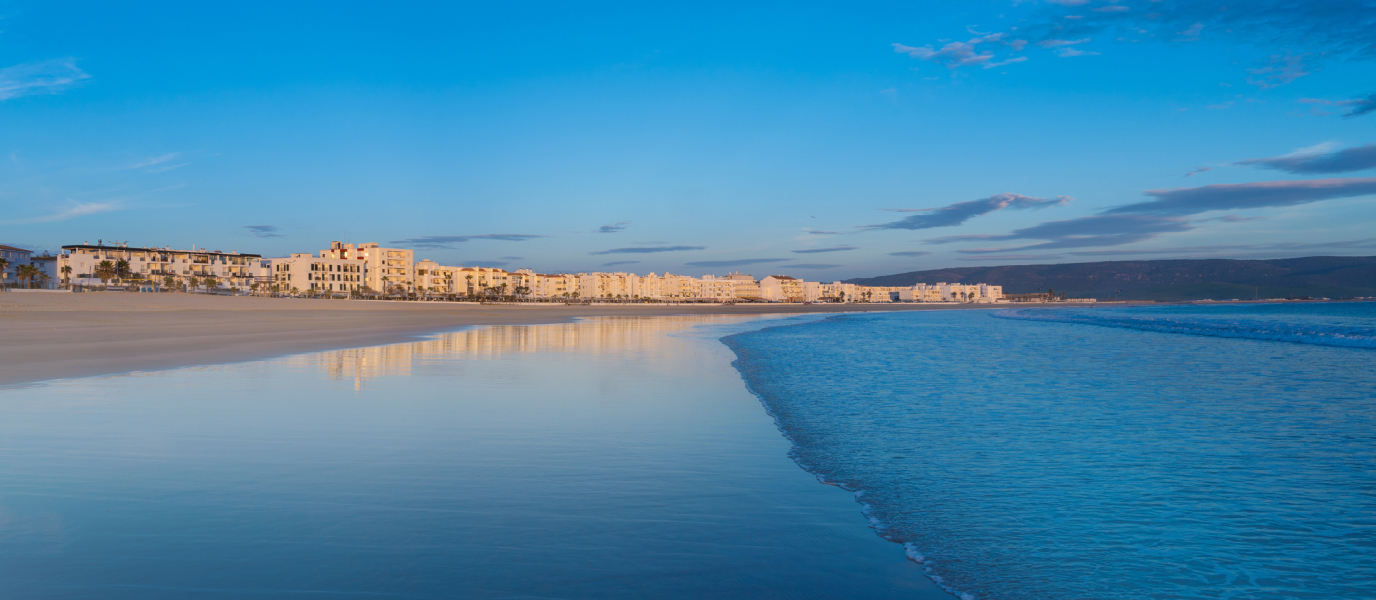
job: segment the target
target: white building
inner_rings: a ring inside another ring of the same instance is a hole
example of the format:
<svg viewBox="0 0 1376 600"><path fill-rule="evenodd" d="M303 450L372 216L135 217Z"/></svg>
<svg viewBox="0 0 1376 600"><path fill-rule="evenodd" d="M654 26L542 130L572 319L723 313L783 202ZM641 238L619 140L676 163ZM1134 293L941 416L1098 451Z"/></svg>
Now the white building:
<svg viewBox="0 0 1376 600"><path fill-rule="evenodd" d="M271 258L264 261L268 266L272 284L277 291L285 293L314 291L318 293L347 295L363 291L367 277L365 262L350 258L333 258L323 251L319 257L303 253L293 254L285 258Z"/></svg>
<svg viewBox="0 0 1376 600"><path fill-rule="evenodd" d="M119 281L147 282L158 286L188 282L192 277L203 281L211 277L219 287L247 289L258 274L261 256L256 254L201 250L175 250L168 247L159 248L131 247L123 245L84 244L63 246L57 261L57 268L64 278L69 278L65 269L70 268L70 283L81 285L99 285L103 282L98 276L100 264L108 260L116 269L123 263L127 270L127 276L118 278Z"/></svg>
<svg viewBox="0 0 1376 600"><path fill-rule="evenodd" d="M416 287L414 269L415 265L414 250L382 247L376 243L350 244L334 241L329 249L321 251L321 257L361 261L366 265L363 271L366 276L363 282L369 290L376 292L392 293L398 290L411 291Z"/></svg>
<svg viewBox="0 0 1376 600"><path fill-rule="evenodd" d="M17 270L21 266L30 264L31 251L7 245L0 245L0 259L3 259L6 263L3 269L0 269L0 285L7 286L11 286L17 282Z"/></svg>
<svg viewBox="0 0 1376 600"><path fill-rule="evenodd" d="M759 283L761 300L775 302L801 302L806 300L802 281L793 277L781 275L764 277Z"/></svg>

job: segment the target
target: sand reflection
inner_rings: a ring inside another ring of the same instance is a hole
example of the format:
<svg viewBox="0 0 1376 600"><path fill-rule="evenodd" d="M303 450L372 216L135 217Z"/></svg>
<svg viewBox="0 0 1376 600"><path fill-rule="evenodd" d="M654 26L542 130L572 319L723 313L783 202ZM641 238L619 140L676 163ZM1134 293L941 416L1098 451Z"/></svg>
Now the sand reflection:
<svg viewBox="0 0 1376 600"><path fill-rule="evenodd" d="M288 359L291 364L320 368L332 379L353 381L355 390L361 390L367 381L381 376L410 376L417 365L428 361L460 359L490 359L510 355L549 352L574 352L592 354L618 353L631 351L652 354L669 351L666 334L683 331L697 326L738 322L760 317L722 316L698 316L614 317L589 318L565 324L506 326L488 326L465 331L442 334L431 340L409 343L317 353Z"/></svg>

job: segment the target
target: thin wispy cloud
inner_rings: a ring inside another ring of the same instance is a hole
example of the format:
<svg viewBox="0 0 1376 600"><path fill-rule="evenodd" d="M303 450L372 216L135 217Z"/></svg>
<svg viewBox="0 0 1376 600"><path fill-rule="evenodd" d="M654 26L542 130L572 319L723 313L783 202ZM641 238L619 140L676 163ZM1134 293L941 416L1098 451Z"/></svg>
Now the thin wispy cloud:
<svg viewBox="0 0 1376 600"><path fill-rule="evenodd" d="M1257 216L1249 217L1243 217L1239 215L1224 215L1224 216L1200 219L1193 220L1194 223L1215 222L1236 223L1254 221L1261 221L1270 220L1266 217Z"/></svg>
<svg viewBox="0 0 1376 600"><path fill-rule="evenodd" d="M1120 215L1097 215L1044 223L1021 229L1002 235L976 235L954 236L930 240L925 243L938 244L972 241L1042 240L1041 243L1016 247L964 249L956 251L965 254L999 254L1032 250L1042 250L1123 245L1148 240L1162 234L1188 231L1195 228L1186 220L1172 217L1124 214Z"/></svg>
<svg viewBox="0 0 1376 600"><path fill-rule="evenodd" d="M792 253L803 254L828 253L854 250L858 248L854 246L838 246L834 247L796 250L791 251Z"/></svg>
<svg viewBox="0 0 1376 600"><path fill-rule="evenodd" d="M702 250L706 248L703 246L654 246L652 247L632 247L618 248L601 251L591 252L588 254L595 255L626 254L640 254L683 251Z"/></svg>
<svg viewBox="0 0 1376 600"><path fill-rule="evenodd" d="M24 224L57 222L91 215L119 210L124 208L116 201L79 203L72 201L65 207L54 213L36 217L14 220L0 221L0 223L11 224Z"/></svg>
<svg viewBox="0 0 1376 600"><path fill-rule="evenodd" d="M1068 48L1061 48L1057 53L1057 57L1062 58L1067 58L1083 56L1096 56L1102 54L1098 52L1082 50L1075 48Z"/></svg>
<svg viewBox="0 0 1376 600"><path fill-rule="evenodd" d="M1214 167L1198 167L1186 174L1185 177L1191 177L1197 174L1205 172L1212 171Z"/></svg>
<svg viewBox="0 0 1376 600"><path fill-rule="evenodd" d="M503 256L498 258L505 260L523 260L523 257L517 256Z"/></svg>
<svg viewBox="0 0 1376 600"><path fill-rule="evenodd" d="M1282 156L1243 160L1232 164L1236 165L1278 170L1295 174L1328 174L1358 171L1376 168L1376 144L1369 144L1330 152L1332 146L1327 144L1299 150Z"/></svg>
<svg viewBox="0 0 1376 600"><path fill-rule="evenodd" d="M602 226L596 231L599 233L615 233L624 230L629 224L629 222L620 222Z"/></svg>
<svg viewBox="0 0 1376 600"><path fill-rule="evenodd" d="M835 235L840 233L837 231L812 230L805 230L805 233L812 235Z"/></svg>
<svg viewBox="0 0 1376 600"><path fill-rule="evenodd" d="M1272 55L1266 66L1247 70L1253 77L1248 77L1248 83L1255 85L1262 89L1269 89L1290 83L1299 78L1311 74L1305 62L1308 55L1302 54L1300 55Z"/></svg>
<svg viewBox="0 0 1376 600"><path fill-rule="evenodd" d="M1346 118L1352 118L1362 116L1376 111L1376 93L1345 102L1351 108L1348 113L1342 115Z"/></svg>
<svg viewBox="0 0 1376 600"><path fill-rule="evenodd" d="M982 262L999 261L1049 260L1053 260L1061 258L1059 255L1035 254L1006 254L1002 255L984 255L972 257L956 257L956 260L963 261L978 261Z"/></svg>
<svg viewBox="0 0 1376 600"><path fill-rule="evenodd" d="M1376 110L1376 92L1365 96L1343 100L1329 100L1314 98L1302 98L1297 100L1298 103L1331 106L1347 107L1349 111L1341 115L1345 118L1353 118L1363 116ZM1328 116L1334 113L1320 112L1315 108L1314 113L1320 116Z"/></svg>
<svg viewBox="0 0 1376 600"><path fill-rule="evenodd" d="M148 168L146 172L153 173L159 173L178 169L182 167L187 166L192 163L186 162L164 165Z"/></svg>
<svg viewBox="0 0 1376 600"><path fill-rule="evenodd" d="M91 76L76 66L76 58L64 58L17 65L0 69L0 101L30 95L55 94L80 84Z"/></svg>
<svg viewBox="0 0 1376 600"><path fill-rule="evenodd" d="M1023 40L1008 40L1008 34L997 33L972 38L965 42L949 42L936 49L932 45L917 47L896 43L891 44L895 52L915 58L942 65L952 69L968 66L979 66L983 68L992 68L1029 60L1024 56L1013 57L999 61L992 50L979 50L981 45L997 45L1010 46L1020 51L1027 42Z"/></svg>
<svg viewBox="0 0 1376 600"><path fill-rule="evenodd" d="M841 267L845 265L831 264L807 263L799 263L797 264L790 264L785 267L789 269L827 269Z"/></svg>
<svg viewBox="0 0 1376 600"><path fill-rule="evenodd" d="M533 239L547 237L543 235L525 234L482 234L480 235L446 236L425 236L388 242L393 244L421 249L452 249L454 244L465 243L474 240L523 241Z"/></svg>
<svg viewBox="0 0 1376 600"><path fill-rule="evenodd" d="M1104 34L1125 42L1194 43L1205 39L1251 46L1272 53L1265 64L1250 68L1250 82L1264 88L1285 85L1315 70L1311 63L1338 58L1376 59L1376 47L1370 33L1376 29L1376 13L1367 1L1339 0L1253 0L1243 3L1214 0L1120 0L1106 2L1070 1L1046 2L1018 21L1019 25L959 42L920 46L893 44L893 51L951 68L984 67L1027 59L1021 51L1028 46L1055 52L1062 57L1084 56L1092 53L1072 47Z"/></svg>
<svg viewBox="0 0 1376 600"><path fill-rule="evenodd" d="M723 260L709 261L699 261L686 263L687 266L698 267L733 267L772 263L787 262L792 259L770 258L754 258L750 259Z"/></svg>
<svg viewBox="0 0 1376 600"><path fill-rule="evenodd" d="M272 225L249 225L242 228L249 231L250 235L261 238L270 238L285 237L283 234L279 233L280 229Z"/></svg>
<svg viewBox="0 0 1376 600"><path fill-rule="evenodd" d="M626 261L615 261L601 264L601 266L606 267L617 266L621 265L634 264L641 262L641 261L628 260Z"/></svg>
<svg viewBox="0 0 1376 600"><path fill-rule="evenodd" d="M892 212L910 212L917 213L894 222L868 226L864 229L892 229L919 230L933 228L957 226L975 217L1006 209L1034 210L1063 205L1073 200L1068 196L1060 196L1052 199L1031 197L1008 193L1004 193L980 199L956 203L944 207L928 209L886 209Z"/></svg>
<svg viewBox="0 0 1376 600"><path fill-rule="evenodd" d="M173 152L164 155L148 158L120 168L123 170L129 170L152 167L163 164L175 159L180 156L180 152Z"/></svg>
<svg viewBox="0 0 1376 600"><path fill-rule="evenodd" d="M1185 232L1195 229L1194 223L1213 221L1233 223L1257 219L1238 215L1225 215L1218 218L1189 220L1184 217L1214 211L1293 206L1332 199L1376 195L1376 178L1347 178L1206 185L1202 187L1149 190L1145 192L1152 200L1111 208L1093 216L1043 223L1000 235L966 235L937 238L924 242L930 244L982 241L1040 240L1035 244L1013 247L976 248L957 250L963 254L1005 254L1013 252L1127 245L1155 238L1163 234Z"/></svg>
<svg viewBox="0 0 1376 600"><path fill-rule="evenodd" d="M931 254L931 252L915 251L902 251L898 252L889 253L887 254L891 256L910 257L916 257L925 256Z"/></svg>
<svg viewBox="0 0 1376 600"><path fill-rule="evenodd" d="M1218 184L1199 187L1149 190L1144 193L1154 200L1116 207L1105 211L1106 215L1132 215L1185 216L1217 210L1234 210L1291 206L1327 200L1376 194L1376 178L1344 178L1261 182L1238 184Z"/></svg>
<svg viewBox="0 0 1376 600"><path fill-rule="evenodd" d="M1292 255L1298 252L1325 251L1358 251L1376 248L1376 237L1368 239L1310 243L1238 244L1180 247L1176 248L1126 249L1079 251L1067 252L1063 254L1074 256L1103 257L1163 255L1185 257L1268 257L1280 255Z"/></svg>

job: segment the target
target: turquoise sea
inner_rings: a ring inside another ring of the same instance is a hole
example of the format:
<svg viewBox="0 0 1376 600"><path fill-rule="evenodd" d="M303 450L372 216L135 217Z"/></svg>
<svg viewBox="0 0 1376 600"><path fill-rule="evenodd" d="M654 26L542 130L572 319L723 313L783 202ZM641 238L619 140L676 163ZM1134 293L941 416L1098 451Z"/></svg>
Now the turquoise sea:
<svg viewBox="0 0 1376 600"><path fill-rule="evenodd" d="M741 333L725 339L738 355L737 365L792 443L794 459L824 482L851 490L880 536L902 545L942 587L966 599L1255 599L1309 598L1330 600L1376 598L1376 303L1344 303L1102 308L1049 308L852 315L806 324Z"/></svg>

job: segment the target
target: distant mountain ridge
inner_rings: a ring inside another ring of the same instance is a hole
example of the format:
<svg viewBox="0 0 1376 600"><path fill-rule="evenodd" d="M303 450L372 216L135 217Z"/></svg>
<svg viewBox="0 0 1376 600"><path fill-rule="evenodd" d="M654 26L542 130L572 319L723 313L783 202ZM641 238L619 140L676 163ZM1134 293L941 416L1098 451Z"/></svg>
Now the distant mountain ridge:
<svg viewBox="0 0 1376 600"><path fill-rule="evenodd" d="M1209 259L1186 259L950 268L845 280L849 283L880 286L908 286L917 283L985 283L1004 286L1004 293L1032 293L1053 289L1073 297L1109 298L1115 290L1121 290L1119 298L1146 300L1177 300L1304 296L1331 297L1376 296L1376 256L1358 257L1315 256L1299 258L1260 260Z"/></svg>

